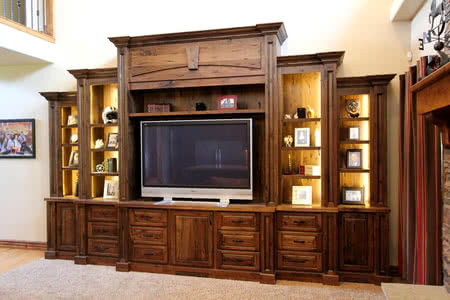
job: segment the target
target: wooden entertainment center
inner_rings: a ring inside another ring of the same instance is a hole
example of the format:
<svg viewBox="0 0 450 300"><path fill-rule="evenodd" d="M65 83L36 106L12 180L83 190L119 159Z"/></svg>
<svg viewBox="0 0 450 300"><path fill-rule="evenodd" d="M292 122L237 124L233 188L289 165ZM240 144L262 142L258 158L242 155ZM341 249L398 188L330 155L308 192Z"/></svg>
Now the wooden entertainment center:
<svg viewBox="0 0 450 300"><path fill-rule="evenodd" d="M280 56L280 47L287 37L283 22L246 27L135 37L117 37L109 39L117 48L118 68L74 70L69 71L77 80L77 92L41 92L49 104L50 176L50 197L46 198L48 238L47 259L71 259L77 264L115 265L117 271L139 271L246 280L274 283L277 278L337 284L341 281L354 281L375 283L392 280L389 273L389 211L387 197L387 156L386 87L394 75L336 78L336 71L343 59L344 51L293 56ZM199 204L156 204L158 199L141 197L139 125L142 120L159 120L233 118L242 117L253 119L253 200L222 207ZM283 139L300 127L320 130L320 141L309 147L287 147ZM292 186L312 186L312 206L292 205ZM342 187L364 187L364 205L351 205L342 203ZM362 149L362 165L360 169L345 168L345 154L348 149ZM238 95L238 110L217 110L217 100L223 95ZM103 199L105 181L119 181L119 196L117 200ZM110 133L119 133L119 148L95 148L96 139L106 140ZM101 113L107 105L118 109L118 124L103 124ZM344 109L348 99L359 99L361 106L360 116L351 119ZM297 108L308 106L314 110L316 116L302 119L285 119L285 113L293 116ZM320 175L300 175L297 167L301 165L320 165ZM96 171L97 164L113 158L118 162L117 170ZM171 104L171 112L147 112L147 104ZM345 134L349 126L359 127L360 140L349 140ZM79 156L78 164L70 164L72 153L76 150ZM205 102L207 110L195 111L196 102ZM78 117L78 124L67 125L69 115ZM73 134L79 135L77 141L71 140Z"/></svg>

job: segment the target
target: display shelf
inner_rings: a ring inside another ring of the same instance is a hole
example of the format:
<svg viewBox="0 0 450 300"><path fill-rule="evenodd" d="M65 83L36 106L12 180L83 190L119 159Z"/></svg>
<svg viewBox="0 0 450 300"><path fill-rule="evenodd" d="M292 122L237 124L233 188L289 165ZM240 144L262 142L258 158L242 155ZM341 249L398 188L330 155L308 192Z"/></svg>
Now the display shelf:
<svg viewBox="0 0 450 300"><path fill-rule="evenodd" d="M282 147L282 150L290 151L305 150L319 150L322 148L320 147Z"/></svg>
<svg viewBox="0 0 450 300"><path fill-rule="evenodd" d="M68 143L64 144L61 144L61 147L78 147L79 145L80 144L76 143L71 144L73 143L67 144Z"/></svg>
<svg viewBox="0 0 450 300"><path fill-rule="evenodd" d="M288 124L292 123L296 124L295 123L315 122L320 122L321 120L321 118L307 118L303 119L286 119L282 120L282 123Z"/></svg>
<svg viewBox="0 0 450 300"><path fill-rule="evenodd" d="M343 140L345 141L340 141L340 144L368 144L371 142L368 140Z"/></svg>
<svg viewBox="0 0 450 300"><path fill-rule="evenodd" d="M237 110L216 110L194 111L186 111L164 112L152 112L134 113L130 113L128 117L133 118L158 117L167 116L180 116L199 115L197 116L206 115L222 115L245 114L263 114L266 112L262 109L239 109Z"/></svg>
<svg viewBox="0 0 450 300"><path fill-rule="evenodd" d="M96 128L113 127L117 127L120 125L117 123L110 123L106 124L100 123L94 123L96 124L91 124L90 127L92 128Z"/></svg>
<svg viewBox="0 0 450 300"><path fill-rule="evenodd" d="M352 121L368 121L371 119L368 117L360 117L356 118L346 117L341 117L340 120L345 122Z"/></svg>
<svg viewBox="0 0 450 300"><path fill-rule="evenodd" d="M99 149L91 149L91 152L108 152L106 151L116 152L120 150L117 148L101 148Z"/></svg>
<svg viewBox="0 0 450 300"><path fill-rule="evenodd" d="M311 176L305 175L289 174L283 174L282 176L283 178L298 179L321 179L321 176Z"/></svg>
<svg viewBox="0 0 450 300"><path fill-rule="evenodd" d="M73 167L63 166L62 169L65 170L79 170L79 167Z"/></svg>
<svg viewBox="0 0 450 300"><path fill-rule="evenodd" d="M356 169L346 168L342 168L341 167L340 172L345 173L368 173L371 171L368 169Z"/></svg>
<svg viewBox="0 0 450 300"><path fill-rule="evenodd" d="M78 128L78 124L73 124L75 125L61 125L61 128L66 129Z"/></svg>
<svg viewBox="0 0 450 300"><path fill-rule="evenodd" d="M91 176L119 176L119 173L117 172L91 172Z"/></svg>

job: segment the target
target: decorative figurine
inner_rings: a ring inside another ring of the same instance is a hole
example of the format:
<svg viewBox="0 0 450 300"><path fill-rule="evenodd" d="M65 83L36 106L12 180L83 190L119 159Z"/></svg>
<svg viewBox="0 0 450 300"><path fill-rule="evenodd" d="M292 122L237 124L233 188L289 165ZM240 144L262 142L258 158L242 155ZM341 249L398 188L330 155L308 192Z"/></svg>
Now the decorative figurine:
<svg viewBox="0 0 450 300"><path fill-rule="evenodd" d="M295 119L299 119L298 115L296 112L293 117Z"/></svg>
<svg viewBox="0 0 450 300"><path fill-rule="evenodd" d="M118 123L118 113L117 109L113 106L108 106L103 110L102 117L104 124L113 124Z"/></svg>
<svg viewBox="0 0 450 300"><path fill-rule="evenodd" d="M69 126L73 125L77 125L78 123L78 121L77 116L73 115L69 115L68 118L67 125Z"/></svg>
<svg viewBox="0 0 450 300"><path fill-rule="evenodd" d="M360 100L358 99L347 99L345 105L346 110L350 117L355 118L359 117L360 113Z"/></svg>
<svg viewBox="0 0 450 300"><path fill-rule="evenodd" d="M104 162L101 163L96 165L96 172L105 172L105 169Z"/></svg>
<svg viewBox="0 0 450 300"><path fill-rule="evenodd" d="M290 153L288 155L288 174L292 174L293 172L293 170L292 157Z"/></svg>
<svg viewBox="0 0 450 300"><path fill-rule="evenodd" d="M289 120L292 119L291 115L289 114L285 114L284 117L285 120Z"/></svg>
<svg viewBox="0 0 450 300"><path fill-rule="evenodd" d="M303 119L306 118L306 109L304 108L297 108L297 116L299 119Z"/></svg>
<svg viewBox="0 0 450 300"><path fill-rule="evenodd" d="M104 143L102 139L98 139L95 141L95 145L94 148L96 149L100 149L104 147Z"/></svg>
<svg viewBox="0 0 450 300"><path fill-rule="evenodd" d="M70 140L72 144L76 144L78 141L78 136L77 134L73 134L71 137L71 140Z"/></svg>
<svg viewBox="0 0 450 300"><path fill-rule="evenodd" d="M307 105L306 108L307 106L307 114L306 112L307 118L315 118L315 112L313 108L311 106Z"/></svg>
<svg viewBox="0 0 450 300"><path fill-rule="evenodd" d="M201 102L199 102L195 104L196 111L205 111L206 109L206 107L205 103Z"/></svg>
<svg viewBox="0 0 450 300"><path fill-rule="evenodd" d="M293 138L292 135L288 135L284 137L284 142L286 147L292 147L293 142Z"/></svg>

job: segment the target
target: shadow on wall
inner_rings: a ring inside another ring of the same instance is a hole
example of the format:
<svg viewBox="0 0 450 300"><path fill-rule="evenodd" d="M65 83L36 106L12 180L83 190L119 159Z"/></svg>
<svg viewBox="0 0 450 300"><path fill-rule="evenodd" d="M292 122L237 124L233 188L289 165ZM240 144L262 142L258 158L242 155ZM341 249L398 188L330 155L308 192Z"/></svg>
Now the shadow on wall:
<svg viewBox="0 0 450 300"><path fill-rule="evenodd" d="M10 82L14 82L24 78L26 76L32 75L34 73L43 70L53 64L51 63L44 63L40 64L35 64L13 65L0 65L0 81Z"/></svg>

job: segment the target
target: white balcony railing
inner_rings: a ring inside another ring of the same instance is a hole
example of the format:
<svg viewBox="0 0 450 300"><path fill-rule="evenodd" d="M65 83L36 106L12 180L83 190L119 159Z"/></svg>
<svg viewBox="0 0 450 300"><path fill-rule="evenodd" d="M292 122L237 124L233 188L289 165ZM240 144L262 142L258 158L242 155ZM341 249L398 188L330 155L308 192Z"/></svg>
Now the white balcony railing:
<svg viewBox="0 0 450 300"><path fill-rule="evenodd" d="M46 7L46 0L0 0L0 16L4 18L18 23L33 30L41 32L46 33L46 15L45 11Z"/></svg>

